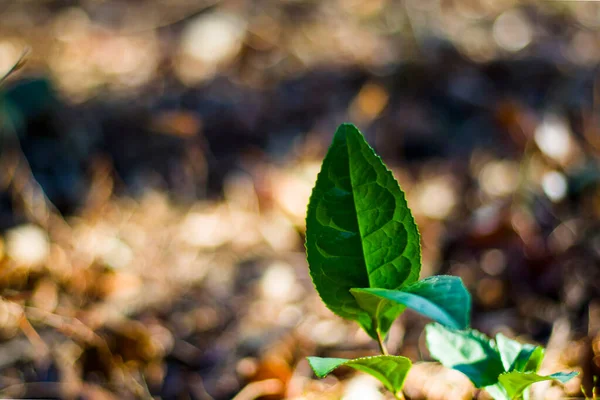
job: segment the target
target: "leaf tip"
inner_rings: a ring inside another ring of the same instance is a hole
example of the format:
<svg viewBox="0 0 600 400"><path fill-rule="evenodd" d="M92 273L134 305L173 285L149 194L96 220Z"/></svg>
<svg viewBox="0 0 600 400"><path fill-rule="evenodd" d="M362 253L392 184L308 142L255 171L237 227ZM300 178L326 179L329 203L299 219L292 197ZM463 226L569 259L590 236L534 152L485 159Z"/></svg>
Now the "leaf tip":
<svg viewBox="0 0 600 400"><path fill-rule="evenodd" d="M320 370L315 363L319 363L318 362L320 358L318 357L306 357L307 361L308 361L309 365L315 374L318 378L322 378L326 376L326 374L322 374Z"/></svg>
<svg viewBox="0 0 600 400"><path fill-rule="evenodd" d="M350 123L342 123L337 129L335 134L334 137L334 141L344 141L346 140L348 135L352 133L362 135L359 130L354 124Z"/></svg>

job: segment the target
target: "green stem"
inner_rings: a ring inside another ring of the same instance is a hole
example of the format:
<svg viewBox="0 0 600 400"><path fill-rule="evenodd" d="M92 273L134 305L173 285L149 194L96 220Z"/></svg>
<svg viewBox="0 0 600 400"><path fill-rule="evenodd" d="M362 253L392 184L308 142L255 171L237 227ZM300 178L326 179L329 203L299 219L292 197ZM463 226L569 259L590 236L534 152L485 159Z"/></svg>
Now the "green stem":
<svg viewBox="0 0 600 400"><path fill-rule="evenodd" d="M376 329L377 337L377 342L379 346L380 352L384 355L389 355L388 351L385 345L384 340L379 329ZM393 393L394 396L396 400L405 400L405 398L402 392L403 391L401 391L397 393Z"/></svg>
<svg viewBox="0 0 600 400"><path fill-rule="evenodd" d="M377 330L377 339L380 351L383 355L389 355L382 336L379 330Z"/></svg>

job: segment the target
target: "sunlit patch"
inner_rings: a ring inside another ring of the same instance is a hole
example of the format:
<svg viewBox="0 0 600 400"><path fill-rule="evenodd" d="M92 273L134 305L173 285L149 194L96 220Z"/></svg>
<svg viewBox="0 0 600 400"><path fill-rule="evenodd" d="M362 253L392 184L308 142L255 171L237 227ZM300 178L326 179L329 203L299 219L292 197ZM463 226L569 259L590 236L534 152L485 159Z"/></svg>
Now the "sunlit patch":
<svg viewBox="0 0 600 400"><path fill-rule="evenodd" d="M525 48L532 40L532 29L526 15L517 10L508 10L499 16L495 21L493 27L493 33L494 39L499 46L508 51L515 52Z"/></svg>

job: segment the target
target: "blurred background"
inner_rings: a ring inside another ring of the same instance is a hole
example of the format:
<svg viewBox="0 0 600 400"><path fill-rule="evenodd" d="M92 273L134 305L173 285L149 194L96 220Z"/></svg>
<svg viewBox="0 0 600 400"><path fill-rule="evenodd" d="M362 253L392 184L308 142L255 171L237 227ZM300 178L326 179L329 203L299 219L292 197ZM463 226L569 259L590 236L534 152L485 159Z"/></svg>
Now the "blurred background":
<svg viewBox="0 0 600 400"><path fill-rule="evenodd" d="M124 399L145 398L221 400L332 399L377 400L386 398L377 381L343 370L323 380L315 380L304 357L308 355L353 357L377 353L376 344L355 326L336 317L322 305L309 279L303 244L305 209L322 159L338 123L349 121L358 125L395 174L406 194L423 236L423 277L437 273L460 275L474 297L473 326L490 335L497 333L549 346L542 372L577 369L582 374L563 388L543 383L535 385L535 399L583 398L582 386L590 396L595 376L600 374L600 109L600 6L599 2L484 0L118 0L0 0L0 73L8 72L25 52L24 65L1 84L0 109L0 398ZM421 361L409 375L405 391L409 399L488 399L460 375L430 362L421 331L427 320L407 311L391 330L389 350Z"/></svg>

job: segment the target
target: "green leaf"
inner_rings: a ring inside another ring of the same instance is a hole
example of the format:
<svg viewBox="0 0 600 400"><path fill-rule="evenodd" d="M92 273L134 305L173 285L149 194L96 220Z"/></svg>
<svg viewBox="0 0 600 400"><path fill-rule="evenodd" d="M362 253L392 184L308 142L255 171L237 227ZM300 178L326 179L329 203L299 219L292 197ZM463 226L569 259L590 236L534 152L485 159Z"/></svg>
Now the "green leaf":
<svg viewBox="0 0 600 400"><path fill-rule="evenodd" d="M351 292L358 301L361 306L365 307L365 304L377 304L377 300L402 306L401 311L406 306L442 324L452 328L463 329L469 326L471 303L471 297L460 278L452 276L433 276L404 287L399 290L377 289L351 289ZM385 311L386 307L377 307L376 312L381 309Z"/></svg>
<svg viewBox="0 0 600 400"><path fill-rule="evenodd" d="M539 346L535 346L528 344L523 344L514 340L510 339L499 333L495 337L496 347L502 360L505 371L513 371L534 373L538 371L544 356L544 349ZM496 383L497 384L485 387L486 391L496 400L511 400L510 396L502 384ZM522 394L524 399L529 399L529 392L525 390Z"/></svg>
<svg viewBox="0 0 600 400"><path fill-rule="evenodd" d="M354 297L361 308L371 316L372 320L376 321L376 329L381 333L383 340L395 320L406 308L404 305L392 302L377 295L367 292L371 290L381 290L385 291L388 289L358 289L354 288L349 291Z"/></svg>
<svg viewBox="0 0 600 400"><path fill-rule="evenodd" d="M508 394L504 388L500 383L495 383L497 384L486 386L485 385L485 389L491 397L495 400L511 400Z"/></svg>
<svg viewBox="0 0 600 400"><path fill-rule="evenodd" d="M319 378L323 378L340 366L347 366L369 374L376 378L390 391L396 395L400 394L407 375L413 363L407 357L382 355L382 356L365 357L354 359L331 358L309 357L307 358L312 369Z"/></svg>
<svg viewBox="0 0 600 400"><path fill-rule="evenodd" d="M520 343L516 341L510 339L500 333L496 335L496 346L500 355L505 371L510 371L514 363L518 357L522 347Z"/></svg>
<svg viewBox="0 0 600 400"><path fill-rule="evenodd" d="M538 345L530 355L524 367L522 369L518 364L516 369L521 372L538 372L544 358L545 352L544 348Z"/></svg>
<svg viewBox="0 0 600 400"><path fill-rule="evenodd" d="M381 323L361 307L349 290L353 288L372 288L395 289L413 283L418 279L420 271L420 239L417 228L402 191L391 173L367 143L357 128L350 124L343 124L338 129L324 160L309 202L307 213L306 247L311 276L318 292L327 307L339 316L357 321L375 339L378 331L385 334L380 328ZM397 310L383 310L379 315L397 315Z"/></svg>
<svg viewBox="0 0 600 400"><path fill-rule="evenodd" d="M496 346L500 355L505 371L511 371L516 370L522 372L537 372L543 359L543 348L528 344L522 344L499 333L496 336Z"/></svg>
<svg viewBox="0 0 600 400"><path fill-rule="evenodd" d="M579 374L577 372L565 373L561 372L546 376L542 376L534 373L528 373L516 371L512 371L503 374L499 376L499 382L505 389L509 399L513 400L523 395L523 392L531 385L537 382L550 380L554 380L565 383Z"/></svg>
<svg viewBox="0 0 600 400"><path fill-rule="evenodd" d="M464 330L460 331L448 328L436 323L426 325L426 341L431 356L445 366L459 371L466 375L478 388L493 385L498 381L498 376L504 372L502 361L497 351L493 348L489 338L475 330Z"/></svg>

